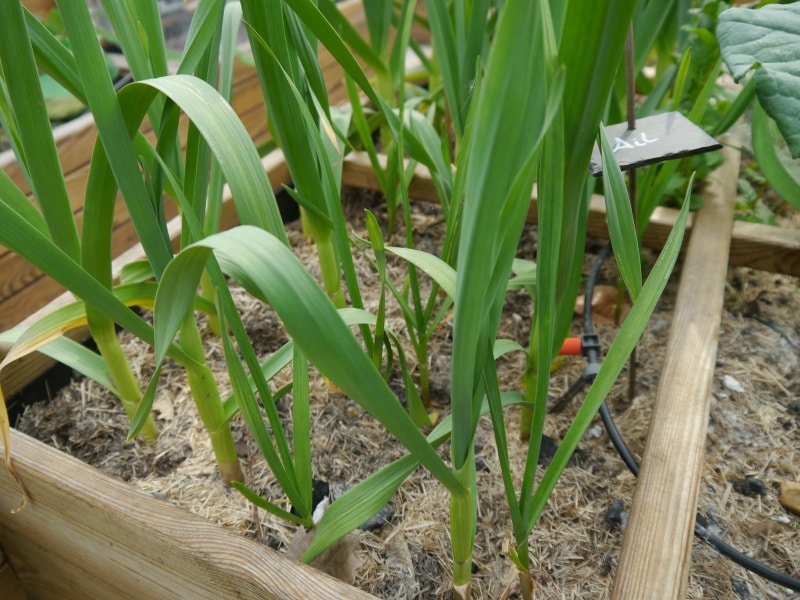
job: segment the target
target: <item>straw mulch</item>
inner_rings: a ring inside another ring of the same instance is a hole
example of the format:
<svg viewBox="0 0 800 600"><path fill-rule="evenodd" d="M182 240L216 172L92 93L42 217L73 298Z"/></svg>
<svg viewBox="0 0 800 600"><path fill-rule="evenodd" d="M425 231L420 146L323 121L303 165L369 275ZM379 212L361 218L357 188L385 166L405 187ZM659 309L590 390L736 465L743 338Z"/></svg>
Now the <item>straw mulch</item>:
<svg viewBox="0 0 800 600"><path fill-rule="evenodd" d="M778 501L780 481L800 482L800 463L796 451L800 442L800 290L797 279L732 267L728 279L699 509L726 540L756 558L800 578L800 518L784 509ZM208 441L196 415L182 371L168 364L155 408L162 435L155 446L123 442L128 423L113 396L79 376L50 401L27 406L18 428L130 482L137 487L284 552L295 534L294 527L251 508L236 491L226 488L216 475ZM582 441L529 540L538 598L601 598L609 595L636 480L617 457L598 418ZM356 585L382 598L447 598L449 585L448 497L444 488L420 469L407 480L391 502L394 510L380 529L355 532ZM358 406L317 379L312 384L316 476L334 482L353 483L403 454L401 446ZM474 593L477 598L519 598L515 572L507 556L510 528L491 425L485 418L479 426L476 451L480 492L479 519L475 553ZM638 391L632 400L628 398L625 372L607 401L622 433L638 457L643 452L670 324L679 274L675 274L638 348ZM689 598L786 598L792 594L731 564L703 543L694 542ZM257 350L265 357L287 339L276 317L265 306L242 293L236 294ZM284 498L239 420L233 425L250 485L277 503ZM440 410L447 411L452 321L441 325L431 351L434 402ZM532 305L524 292L510 293L500 334L527 343ZM444 226L436 207L416 206L414 229L422 247L437 249ZM385 209L371 193L350 193L348 216L355 232L364 236L363 208L385 215ZM582 359L570 359L553 374L551 392L555 400L575 381L583 367ZM152 373L152 351L124 333L123 342L143 380ZM560 413L549 416L546 434L557 441L568 428L582 394ZM217 373L223 395L229 393L221 346L211 335L207 336L208 360ZM517 388L524 360L513 355L501 361L502 385L507 389ZM512 409L506 414L513 463L518 472L524 462L523 446L516 439L518 412ZM314 272L314 247L305 243L296 223L289 228L298 253ZM367 261L357 257L363 292L376 288L377 279ZM535 257L535 229L526 230L520 256ZM597 324L605 349L616 330L614 324ZM389 314L389 326L399 333L405 329L398 309ZM601 283L617 284L612 259L604 269ZM399 262L391 262L390 277L400 283L406 270ZM290 399L281 401L282 413L289 419ZM788 226L800 227L797 215L790 216ZM597 251L602 243L590 241L589 252ZM377 299L367 298L367 308L375 308ZM593 259L587 256L586 273Z"/></svg>

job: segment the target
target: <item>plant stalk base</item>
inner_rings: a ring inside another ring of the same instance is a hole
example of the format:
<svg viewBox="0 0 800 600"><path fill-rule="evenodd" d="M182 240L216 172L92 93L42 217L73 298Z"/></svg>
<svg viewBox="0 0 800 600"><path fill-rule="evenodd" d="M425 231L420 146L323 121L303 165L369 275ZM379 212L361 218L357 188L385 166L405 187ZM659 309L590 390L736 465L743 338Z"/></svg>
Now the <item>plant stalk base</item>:
<svg viewBox="0 0 800 600"><path fill-rule="evenodd" d="M458 585L454 585L453 592L453 596L454 600L470 600L471 596L471 581L470 583Z"/></svg>

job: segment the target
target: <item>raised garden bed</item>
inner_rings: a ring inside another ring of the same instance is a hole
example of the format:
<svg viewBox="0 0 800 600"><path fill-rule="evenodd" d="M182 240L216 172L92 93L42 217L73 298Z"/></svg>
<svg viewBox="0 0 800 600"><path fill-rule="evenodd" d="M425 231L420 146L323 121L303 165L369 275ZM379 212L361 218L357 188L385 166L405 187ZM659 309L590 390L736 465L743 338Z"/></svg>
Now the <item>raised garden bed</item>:
<svg viewBox="0 0 800 600"><path fill-rule="evenodd" d="M55 467L57 454L14 433L14 451L26 454L16 461L18 471L29 488L31 506L16 515L9 514L19 497L12 480L5 471L0 482L0 510L0 540L10 563L32 595L67 597L65 587L75 591L77 597L163 596L165 590L186 597L216 597L238 593L245 597L362 597L363 593L329 580L286 561L242 539L242 550L231 550L240 543L236 536L222 533L214 526L196 525L196 519L177 515L161 498L165 496L183 504L182 492L174 490L147 489L156 499L126 492L126 487L73 462ZM720 594L737 591L740 584L747 588L748 583L730 574L727 581L716 571L703 571L691 581L688 574L688 539L700 478L700 460L707 410L702 402L691 427L681 419L689 414L658 416L659 422L674 420L677 430L694 432L686 446L687 468L676 457L674 461L679 477L666 473L672 483L666 484L657 477L666 471L660 458L646 458L645 467L650 483L644 485L634 508L615 593L628 598L626 590L642 585L652 592L656 584L662 597L685 595ZM598 563L596 538L600 512L608 517L607 528L599 531L600 537L620 539L621 534L616 524L624 519L600 503L597 494L575 484L590 475L605 480L618 477L629 490L634 481L606 463L605 458L585 461L579 453L574 462L575 473L565 473L561 492L554 497L552 509L531 536L535 589L559 595L569 588L579 594L595 595L609 592L615 555L605 551ZM398 516L391 518L381 534L363 534L360 538L368 553L386 561L394 578L368 575L369 565L360 571L362 586L382 597L429 597L447 594L448 581L447 567L424 564L432 543L441 557L447 557L447 543L416 536L422 528L427 534L445 530L447 496L438 497L428 490L437 484L423 475L408 482L411 492L405 495ZM692 347L704 358L679 369L680 375L690 379L694 368L700 366L700 399L704 401L713 385L714 349L721 305L719 300L728 253L724 245L710 244L716 254L712 261L693 248L706 237L705 212L696 218L695 240L687 248L686 266L699 261L701 270L688 276L687 289L703 280L701 289L716 305L713 311L701 315L698 325L689 324L692 333L705 326L709 334L697 339ZM478 541L474 594L487 597L503 597L515 593L515 570L505 559L509 540L491 536L509 527L502 514L492 509L503 502L484 489L480 496L489 499L479 510L482 528L490 531ZM797 232L768 233L756 227L734 227L731 245L731 265L743 260L753 266L796 275L799 266ZM314 467L335 477L359 479L349 464L365 459L372 468L378 455L381 463L402 450L384 448L381 434L374 439L351 432L350 440L364 440L360 450L338 451L325 458L330 463ZM331 419L353 429L366 418L362 410L317 381L316 394L328 399L315 426L324 430ZM661 493L667 484L677 500L668 506L677 521L665 536L661 522L640 508L649 504L647 486ZM251 528L271 546L285 546L289 543L286 525L267 521L269 533L263 533L260 518L248 516L249 521L234 516L234 529ZM144 457L153 469L169 473L183 463L187 454L197 454L201 442L192 441L190 450L184 452L185 446L173 445L169 451ZM493 464L490 429L482 424L478 454L484 479L497 478L498 467ZM793 525L775 518L780 512L772 504L763 514L771 546L777 536L787 539ZM676 218L666 210L657 212L646 244L657 248L663 242L668 224ZM286 168L279 155L270 155L264 162L274 185L287 181ZM548 538L570 539L570 527L582 526L592 532L587 535L588 545L567 547L561 542L548 543ZM508 324L523 343L527 335L522 324L530 307L511 309ZM596 203L592 205L589 232L594 235L606 236L605 217ZM365 162L356 157L346 160L343 179L353 185ZM783 461L763 467L766 478L797 476ZM730 187L718 188L707 212L732 203ZM670 318L663 315L650 336L656 339L647 361L663 347L664 321ZM439 505L418 523L406 519L429 498ZM218 563L207 536L220 535L222 557L237 555L231 562ZM645 564L674 565L673 570L646 571L625 556L643 559ZM683 324L687 318L684 307L693 308L691 299L679 301L673 320ZM420 173L410 192L413 197L424 196L426 186L425 173ZM437 226L437 215L421 213L423 234ZM38 567L46 561L40 552L56 548L51 568L45 573ZM713 225L727 229L729 216L723 207L721 217L709 217ZM251 337L258 338L263 332L257 317L249 322ZM717 273L717 287L706 286L704 268ZM795 344L796 331L779 335L778 344ZM82 403L98 392L81 384L79 397ZM130 543L144 546L146 558L134 558ZM171 391L157 412L173 411ZM594 457L600 440L594 434L586 443ZM576 371L565 368L557 387L564 385ZM268 478L259 485L267 497L274 497ZM792 570L790 541L786 543L788 560L781 567ZM737 471L731 477L718 479L708 487L734 481ZM790 420L780 423L789 434L797 429ZM134 499L131 508L120 508L120 498ZM209 480L209 470L201 466L195 475ZM670 349L665 363L669 365L680 350ZM220 362L219 348L211 351L210 362ZM217 489L209 495L219 495L220 487L211 475L210 487ZM677 551L663 540L681 539ZM494 493L500 493L503 484L496 481L490 486ZM242 454L249 456L249 444L244 436ZM797 384L789 373L784 389ZM56 513L67 507L63 525ZM716 178L730 181L731 174L717 173ZM107 454L99 461L107 466L113 457ZM731 423L722 418L717 425L722 429ZM110 432L116 428L110 415L107 424ZM643 535L641 521L652 523ZM88 409L102 415L107 409L101 405L99 409ZM570 498L569 485L574 485L576 498ZM176 581L188 574L189 580L185 585ZM442 393L437 402L446 403L447 393ZM658 443L654 441L648 445L647 456ZM89 562L78 564L74 557L87 558ZM644 573L648 580L643 584L636 581ZM327 443L334 444L335 435L329 433ZM447 345L447 320L442 327ZM173 240L177 234L176 223L172 224ZM534 244L531 233L524 243ZM749 480L758 478L746 473L742 474ZM725 493L726 502L731 494L729 486ZM584 579L576 581L571 570ZM369 277L366 267L359 276ZM631 407L623 403L619 412ZM439 381L440 391L448 384ZM169 538L178 543L174 546L168 544ZM660 399L656 411L663 411ZM552 431L556 438L562 431ZM94 491L86 497L87 488Z"/></svg>
<svg viewBox="0 0 800 600"><path fill-rule="evenodd" d="M608 593L614 572L613 566L622 536L618 523L620 517L609 516L610 522L604 522L603 518L612 512L614 501L619 499L625 508L629 510L630 494L634 484L633 478L623 472L621 466L601 436L582 443L582 457L602 455L604 463L580 457L577 466L568 470L563 483L553 500L553 507L539 529L535 532L532 544L537 547L540 558L540 575L543 593L557 593L557 589L563 589L578 585L583 594L594 595ZM446 516L446 501L432 491L438 485L422 475L407 484L409 490L402 493L401 500L395 500L397 514L379 533L363 533L360 537L361 544L357 554L362 565L359 573L365 580L373 582L366 586L380 597L405 597L400 594L417 588L422 597L431 597L440 586L446 587L447 577L440 571L443 567L437 563L425 565L437 551L429 547L431 533L421 537L417 528L418 519L427 524L425 528L435 533L443 527ZM166 491L159 491L159 486L164 486L152 473L139 484L140 488L159 497L164 494L174 502L185 507L200 505L206 507L190 509L225 523L236 531L249 530L249 535L254 536L256 529L263 530L264 542L276 547L289 545L292 536L291 531L286 525L272 519L257 523L253 522L250 510L239 499L235 500L222 491L219 482L207 481L213 471L213 459L205 468L193 462L194 458L187 460L184 469L195 482L190 488L182 488L177 474L171 475L167 467ZM365 461L370 465L376 460L386 460L386 452L393 453L391 449L376 447L369 429L363 434L351 435L358 423L364 420L364 416L343 398L329 398L330 408L321 407L320 426L328 419L343 420L350 423L348 439L362 440L363 446L361 450L353 448L347 449L348 444L328 456L335 462L320 464L318 468L334 477L353 476L353 464ZM641 451L647 427L646 417L636 417L632 423L627 415L649 409L655 391L654 382L658 375L664 350L665 329L670 319L672 299L666 298L666 311L655 319L653 329L648 335L645 344L644 356L640 355L643 364L640 373L643 383L642 397L619 418L624 421L626 435L633 435L634 448ZM483 543L485 548L478 558L481 567L476 575L476 584L486 597L498 597L509 583L510 567L501 557L503 538L488 537ZM732 577L733 584L728 581L715 582L720 568L724 574L729 568L701 545L696 550L699 562L698 573L689 580L690 597L730 591L732 585L748 585L746 577L742 572L734 571L727 577ZM129 477L131 470L149 470L156 455L146 453L140 456L141 462L127 467L128 460L124 456L140 454L141 450L132 452L132 447L124 448L91 449L91 444L88 450L96 456L95 460L117 475ZM791 535L791 525L784 525L772 520L780 510L773 506L775 498L775 491L770 491L770 501L760 515L751 515L743 526L753 528L764 523L775 522L774 530L770 533L778 547ZM112 425L106 412L113 404L106 400L96 413L84 413L99 421L88 421L90 430L98 431L109 427L108 436L115 438L118 425ZM71 406L76 407L103 392L82 384L70 394L63 407ZM263 339L263 344L268 347L268 335L273 328L269 325L271 317L259 310L254 317L253 335ZM416 585L402 579L398 565L408 565L398 561L404 547L409 549L411 565L416 568L417 580ZM743 497L726 505L719 519L727 525L737 510L746 510L747 500ZM713 486L717 494L724 493L725 480L731 486L735 475L745 474L734 470L722 475L713 473L714 483L706 486ZM502 516L487 509L484 526L491 531L503 531ZM647 545L629 541L637 552L656 551L664 546L658 543L666 538L662 535L655 539L651 536ZM588 543L609 545L611 550L602 552L600 558L589 551L579 540L585 535L590 535ZM725 374L732 372L741 378L738 363L731 362L733 358L726 347L722 357ZM422 209L416 227L437 227L435 213ZM579 371L579 365L572 365L558 378L557 389L563 389ZM718 437L722 435L720 429L732 426L725 408L722 413L712 419ZM181 458L173 455L178 440L167 438L164 448L173 447L160 461L164 465L175 459L180 463ZM599 495L596 491L587 496L590 487L610 478L619 481L612 485L604 485L605 493ZM493 476L487 472L485 478L496 477L497 473L491 462L491 442L487 441L485 458L488 470L494 472ZM256 471L265 491L269 496L269 474L261 472L263 468L256 464ZM726 388L719 383L722 373L716 372L714 387L722 403ZM68 437L80 438L83 434L76 430L71 434L64 430L59 444L69 446ZM722 324L726 336L736 335L742 324L728 325ZM194 440L191 455L201 455L208 452L201 449L203 440ZM319 578L305 571L301 581L316 586L319 582ZM380 576L374 569L386 568L384 561L389 561L391 575ZM168 403L177 405L179 392L167 392ZM701 499L700 509L704 511L714 499L714 495ZM236 507L231 515L227 515L221 506L232 504ZM334 436L324 444L332 443L334 447L343 441ZM323 398L329 394L324 385L316 390ZM119 414L113 419L124 427L124 415ZM575 527L591 529L593 533L578 533ZM342 597L357 597L349 587ZM426 495L432 498L426 503L419 494L427 489ZM3 544L10 555L14 556L13 545ZM618 397L617 404L618 410L626 405L623 399ZM163 507L168 503L163 500L156 500L154 506ZM726 465L710 466L705 469L727 469ZM13 493L14 488L9 481L10 498L16 499ZM797 385L790 378L783 383L787 386ZM524 315L526 308L512 309L512 314L517 311ZM191 417L184 415L177 420L185 423ZM425 184L424 174L420 173L420 186ZM142 497L148 506L152 503L150 498ZM11 535L15 537L19 535L19 530L14 529ZM776 558L774 554L767 553L767 560ZM380 211L380 206L367 202L376 210ZM755 384L754 394L765 393L756 391L761 387ZM195 493L204 499L191 500ZM358 201L356 206L365 206L364 201ZM753 440L745 439L740 442L750 444ZM359 162L356 156L351 162L355 165ZM729 437L726 443L733 443L734 438ZM630 540L640 540L645 538L637 536ZM138 352L133 345L130 351L134 353ZM583 578L582 583L578 584L576 578ZM565 517L577 511L571 519ZM514 328L512 319L507 326ZM719 460L715 451L713 460ZM100 475L101 480L106 480L106 476ZM741 497L734 491L734 498ZM292 597L293 589L287 597ZM297 241L302 245L299 235ZM775 334L780 343L780 336ZM28 572L23 568L22 573Z"/></svg>

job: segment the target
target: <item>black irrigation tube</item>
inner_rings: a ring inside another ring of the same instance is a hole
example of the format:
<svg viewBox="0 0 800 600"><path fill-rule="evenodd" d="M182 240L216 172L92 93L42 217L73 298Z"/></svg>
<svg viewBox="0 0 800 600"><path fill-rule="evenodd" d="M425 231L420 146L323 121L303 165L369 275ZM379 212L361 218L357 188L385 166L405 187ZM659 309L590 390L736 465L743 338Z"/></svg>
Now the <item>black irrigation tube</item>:
<svg viewBox="0 0 800 600"><path fill-rule="evenodd" d="M795 591L800 591L800 580L785 573L776 570L748 556L734 548L719 537L707 529L708 521L702 514L697 513L694 531L695 536L709 544L720 553L735 563L767 580ZM624 463L635 477L639 472L639 464L622 437L605 402L598 411L611 441ZM584 329L583 340L597 340L595 332L594 334L591 300L597 277L603 263L611 253L610 243L602 249L588 277L585 288L584 319ZM589 362L580 378L551 409L557 411L576 395L585 385L592 382L599 366L599 348L594 342L589 350L584 352Z"/></svg>

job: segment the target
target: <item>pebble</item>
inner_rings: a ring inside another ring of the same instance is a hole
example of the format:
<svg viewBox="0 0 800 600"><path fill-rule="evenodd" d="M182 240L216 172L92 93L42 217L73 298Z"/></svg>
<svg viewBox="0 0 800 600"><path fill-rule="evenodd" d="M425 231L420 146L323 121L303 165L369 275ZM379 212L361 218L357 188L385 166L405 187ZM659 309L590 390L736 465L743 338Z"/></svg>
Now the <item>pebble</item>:
<svg viewBox="0 0 800 600"><path fill-rule="evenodd" d="M779 502L785 509L799 516L800 516L800 483L784 481L780 485L780 491Z"/></svg>
<svg viewBox="0 0 800 600"><path fill-rule="evenodd" d="M749 600L753 598L753 596L749 589L746 582L735 578L731 577L731 588L736 597L742 600Z"/></svg>
<svg viewBox="0 0 800 600"><path fill-rule="evenodd" d="M767 489L763 482L752 476L749 475L743 478L736 477L732 480L732 484L735 491L741 494L749 497L764 496L767 494Z"/></svg>
<svg viewBox="0 0 800 600"><path fill-rule="evenodd" d="M733 392L740 393L744 392L744 389L740 382L735 378L729 375L724 375L722 378L723 385L729 390Z"/></svg>
<svg viewBox="0 0 800 600"><path fill-rule="evenodd" d="M616 499L607 510L603 518L604 522L615 528L619 527L623 531L625 531L629 515L628 511L625 511L624 503L622 499Z"/></svg>
<svg viewBox="0 0 800 600"><path fill-rule="evenodd" d="M588 430L587 434L590 439L595 439L601 437L603 433L603 427L599 425L596 425Z"/></svg>

